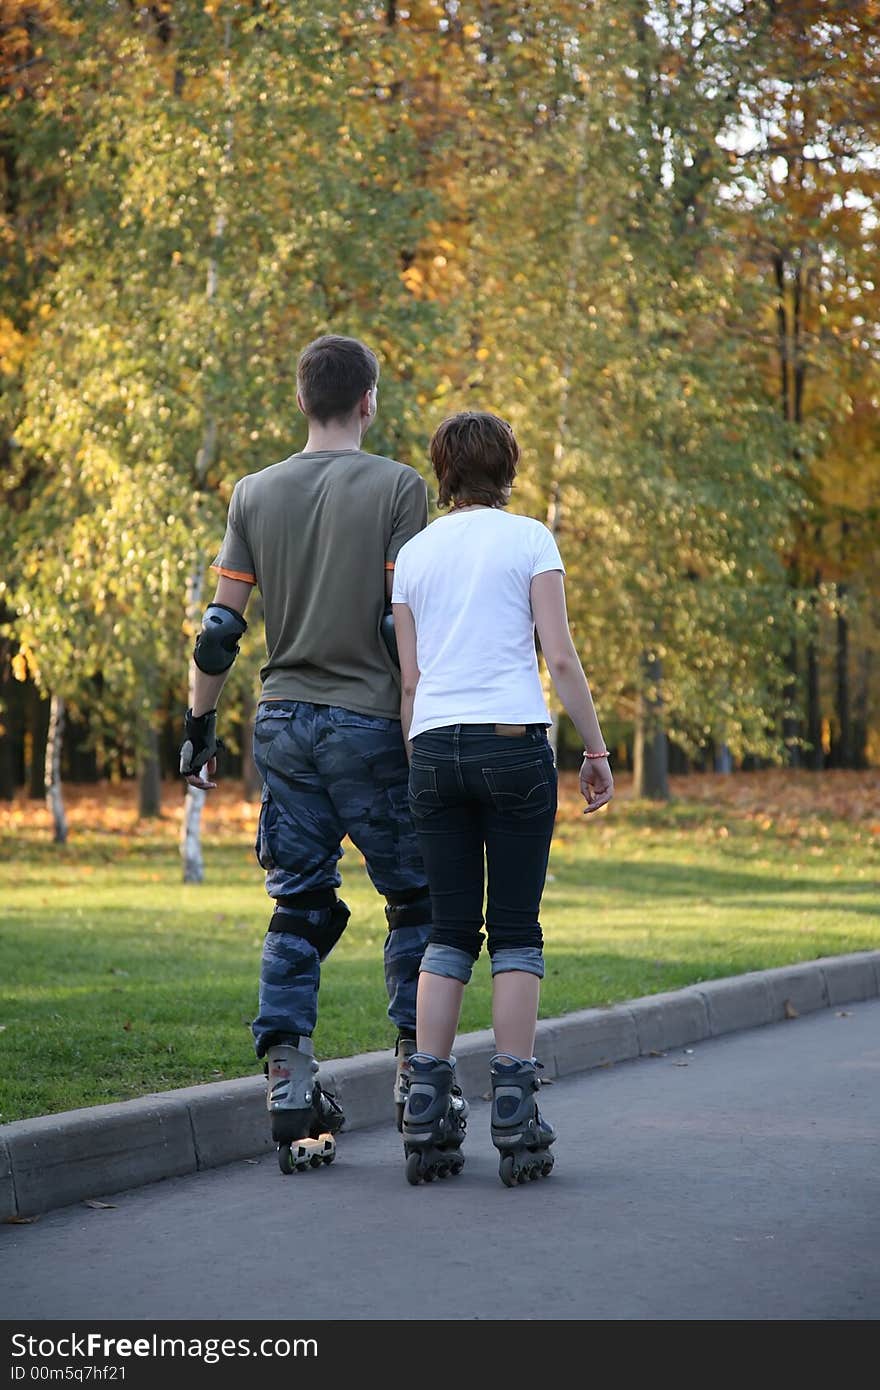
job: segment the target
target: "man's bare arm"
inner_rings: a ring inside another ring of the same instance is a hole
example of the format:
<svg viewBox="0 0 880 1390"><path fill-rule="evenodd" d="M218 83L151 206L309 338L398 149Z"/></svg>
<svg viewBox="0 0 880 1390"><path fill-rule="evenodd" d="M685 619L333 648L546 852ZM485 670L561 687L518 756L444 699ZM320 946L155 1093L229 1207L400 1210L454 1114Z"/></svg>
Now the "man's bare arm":
<svg viewBox="0 0 880 1390"><path fill-rule="evenodd" d="M215 676L202 671L193 662L192 667L192 712L197 717L216 708L217 702L228 675L228 671ZM220 575L212 602L223 605L234 610L244 616L254 585L244 581L234 579Z"/></svg>

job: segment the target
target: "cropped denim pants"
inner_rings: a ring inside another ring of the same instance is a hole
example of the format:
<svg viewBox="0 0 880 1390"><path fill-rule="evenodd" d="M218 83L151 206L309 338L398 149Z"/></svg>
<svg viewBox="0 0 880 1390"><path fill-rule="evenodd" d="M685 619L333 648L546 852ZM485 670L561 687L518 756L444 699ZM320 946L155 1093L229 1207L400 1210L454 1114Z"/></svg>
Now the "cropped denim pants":
<svg viewBox="0 0 880 1390"><path fill-rule="evenodd" d="M544 977L543 944L539 915L557 803L557 776L545 726L532 724L522 736L496 734L494 725L452 725L417 735L413 742L409 781L409 800L431 894L432 928L420 969L467 982L482 945L484 921L493 975L512 969Z"/></svg>

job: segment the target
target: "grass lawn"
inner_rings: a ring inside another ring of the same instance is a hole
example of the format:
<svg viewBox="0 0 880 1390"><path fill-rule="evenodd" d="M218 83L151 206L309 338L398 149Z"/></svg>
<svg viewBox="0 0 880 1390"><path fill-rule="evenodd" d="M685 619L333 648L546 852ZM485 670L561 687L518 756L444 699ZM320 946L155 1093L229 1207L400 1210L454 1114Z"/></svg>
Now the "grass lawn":
<svg viewBox="0 0 880 1390"><path fill-rule="evenodd" d="M137 826L131 788L69 790L70 842L62 848L49 843L46 813L39 803L17 802L0 810L0 1123L257 1071L249 1029L255 1008L260 951L270 907L251 848L256 810L230 785L205 812L206 882L183 886L177 849L181 787L166 787L164 820ZM878 878L880 774L772 774L673 779L674 801L660 807L629 799L624 779L610 810L586 821L566 778L542 912L547 970L540 1006L543 1017L611 1003L723 975L880 946L880 884ZM319 1057L343 1056L393 1045L382 974L383 904L371 887L357 851L347 845L342 894L353 910L347 933L324 967L316 1050ZM490 1025L490 977L484 952L465 997L461 1032Z"/></svg>

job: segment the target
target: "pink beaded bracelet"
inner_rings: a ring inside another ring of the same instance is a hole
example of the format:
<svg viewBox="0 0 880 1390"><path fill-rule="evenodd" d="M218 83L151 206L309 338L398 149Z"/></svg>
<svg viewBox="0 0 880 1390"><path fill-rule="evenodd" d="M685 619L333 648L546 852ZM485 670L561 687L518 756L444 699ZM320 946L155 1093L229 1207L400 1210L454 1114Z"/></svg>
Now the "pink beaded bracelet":
<svg viewBox="0 0 880 1390"><path fill-rule="evenodd" d="M584 749L583 752L585 758L592 759L600 759L609 757L609 752L607 749L601 752L591 752L588 750Z"/></svg>

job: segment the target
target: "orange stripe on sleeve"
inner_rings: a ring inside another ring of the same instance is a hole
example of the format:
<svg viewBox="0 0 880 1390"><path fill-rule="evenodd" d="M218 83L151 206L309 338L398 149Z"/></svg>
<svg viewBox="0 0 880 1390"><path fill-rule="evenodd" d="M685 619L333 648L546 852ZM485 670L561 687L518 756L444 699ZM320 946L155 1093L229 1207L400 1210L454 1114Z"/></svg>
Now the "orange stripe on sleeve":
<svg viewBox="0 0 880 1390"><path fill-rule="evenodd" d="M393 571L395 567L394 562L386 562L384 567L386 571Z"/></svg>
<svg viewBox="0 0 880 1390"><path fill-rule="evenodd" d="M222 576L256 585L256 579L255 575L232 570L218 565L211 565L210 568Z"/></svg>

